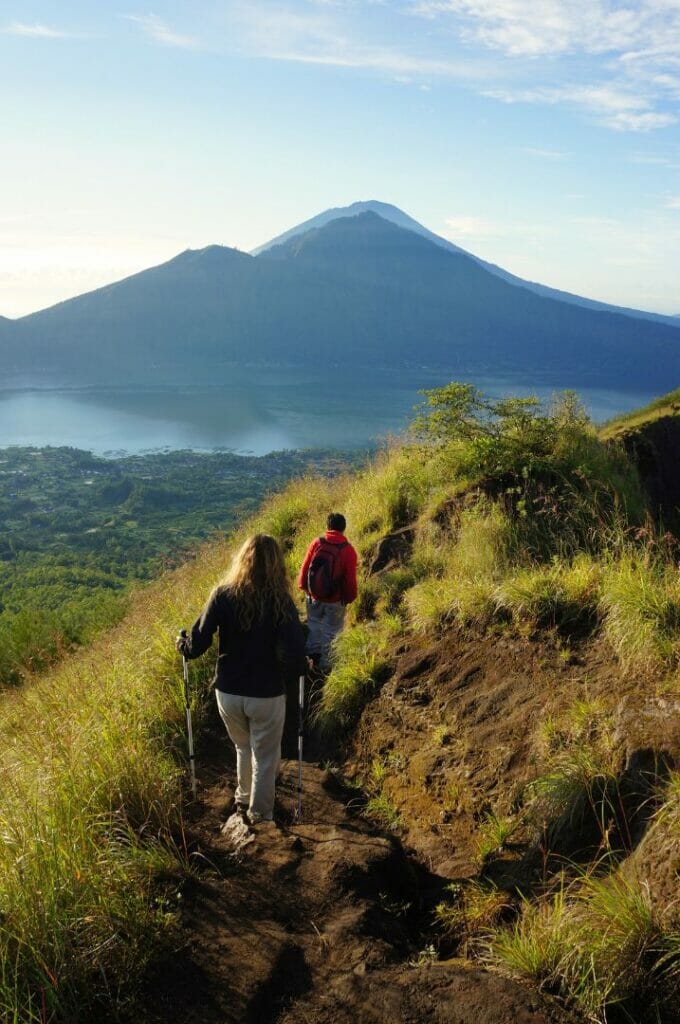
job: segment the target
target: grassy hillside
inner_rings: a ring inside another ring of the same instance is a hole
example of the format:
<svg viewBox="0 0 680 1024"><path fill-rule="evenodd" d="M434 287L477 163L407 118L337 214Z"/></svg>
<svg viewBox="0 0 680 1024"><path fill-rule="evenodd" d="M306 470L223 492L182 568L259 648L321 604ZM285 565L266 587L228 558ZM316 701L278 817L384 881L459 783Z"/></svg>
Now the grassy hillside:
<svg viewBox="0 0 680 1024"><path fill-rule="evenodd" d="M658 537L648 521L640 480L622 448L602 442L571 395L547 413L528 400L489 401L469 386L451 385L431 394L409 440L385 450L368 468L352 475L297 480L265 505L231 542L256 529L271 532L282 542L292 575L330 508L344 511L362 560L362 585L318 709L318 726L344 743L349 759L344 768L366 795L366 813L388 830L403 831L424 856L456 853L459 869L432 925L432 950L488 961L558 992L587 1020L671 1021L679 977L680 745L673 731L680 695L680 582L673 539ZM174 928L173 880L191 864L182 840L184 757L179 666L171 644L176 627L192 619L229 559L229 543L203 547L195 560L146 589L132 612L114 631L2 702L0 784L3 836L0 893L0 1016L15 1021L78 1021L117 1016L159 938ZM205 660L196 668L196 712L211 667ZM503 687L496 692L477 685L492 663ZM635 766L639 751L652 751L641 777ZM511 732L505 708L520 699Z"/></svg>
<svg viewBox="0 0 680 1024"><path fill-rule="evenodd" d="M677 416L680 412L680 387L656 399L644 407L618 417L604 424L600 431L601 435L604 439L610 439L643 427L657 420L667 416Z"/></svg>

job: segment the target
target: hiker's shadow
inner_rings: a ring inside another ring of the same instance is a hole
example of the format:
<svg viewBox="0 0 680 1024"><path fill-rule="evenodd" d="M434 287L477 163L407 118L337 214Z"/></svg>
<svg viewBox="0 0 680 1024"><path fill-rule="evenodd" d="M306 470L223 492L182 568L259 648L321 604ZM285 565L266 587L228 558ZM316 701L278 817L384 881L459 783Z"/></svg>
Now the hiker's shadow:
<svg viewBox="0 0 680 1024"><path fill-rule="evenodd" d="M303 950L291 942L281 950L266 980L258 988L246 1009L244 1024L273 1024L292 1001L310 990L312 986L312 973L305 959Z"/></svg>

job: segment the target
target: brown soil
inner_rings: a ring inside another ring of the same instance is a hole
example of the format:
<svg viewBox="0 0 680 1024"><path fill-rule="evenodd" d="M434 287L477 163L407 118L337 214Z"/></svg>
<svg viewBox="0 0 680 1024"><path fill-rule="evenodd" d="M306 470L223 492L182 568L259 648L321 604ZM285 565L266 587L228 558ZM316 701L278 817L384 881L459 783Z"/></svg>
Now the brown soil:
<svg viewBox="0 0 680 1024"><path fill-rule="evenodd" d="M179 926L167 951L149 973L133 1020L156 1024L373 1024L432 1021L444 1024L563 1024L572 1019L556 1002L503 975L461 962L430 963L431 954L422 955L423 925L431 926L431 908L445 881L410 860L396 836L379 831L357 812L356 794L344 789L333 775L312 763L304 763L303 824L292 824L296 795L296 761L284 761L278 793L280 827L250 832L243 826L221 831L232 790L233 772L228 766L227 740L220 739L201 752L200 793L188 835L195 872L183 885Z"/></svg>
<svg viewBox="0 0 680 1024"><path fill-rule="evenodd" d="M504 631L473 636L452 628L438 638L412 642L397 657L392 676L363 714L356 736L349 771L371 787L378 765L380 792L399 816L399 836L432 871L461 882L483 876L512 894L540 889L552 867L562 870L567 861L589 862L603 853L601 823L574 818L562 835L551 836L552 862L535 830L520 826L505 847L480 857L480 826L490 811L501 819L521 820L527 785L539 775L546 759L540 729L549 715L556 719L577 701L599 701L611 714L616 758L620 767L616 798L621 804L620 821L612 824L608 840L649 886L655 903L680 905L680 849L653 820L668 771L680 763L680 696L669 694L663 680L640 678L622 671L602 638L588 638L567 650L557 635L544 634L523 637Z"/></svg>
<svg viewBox="0 0 680 1024"><path fill-rule="evenodd" d="M504 847L479 858L480 826L486 814L519 817L525 787L541 770L540 724L549 715L558 717L577 700L601 700L611 712L620 767L619 786L626 828L609 832L613 843L620 840L623 868L648 885L657 906L679 906L680 843L655 817L657 792L670 768L680 761L680 704L658 681L623 674L601 638L587 638L570 650L554 635L517 636L501 630L479 637L450 629L433 642L412 640L395 654L392 675L363 713L342 778L353 777L400 815L390 830L366 818L366 796L310 760L304 763L304 822L294 824L297 763L284 760L278 789L277 828L250 832L243 826L221 831L234 789L229 744L220 730L199 751L201 794L189 817L188 836L194 872L183 885L179 926L167 950L148 974L134 1024L422 1024L564 1024L575 1019L551 997L474 961L437 959L457 950L456 941L438 931L432 912L447 883L486 878L511 894L539 892L549 879L552 862L529 829L519 830ZM569 859L588 861L597 855L598 832L575 820L556 852L558 869ZM310 736L307 755L339 758Z"/></svg>

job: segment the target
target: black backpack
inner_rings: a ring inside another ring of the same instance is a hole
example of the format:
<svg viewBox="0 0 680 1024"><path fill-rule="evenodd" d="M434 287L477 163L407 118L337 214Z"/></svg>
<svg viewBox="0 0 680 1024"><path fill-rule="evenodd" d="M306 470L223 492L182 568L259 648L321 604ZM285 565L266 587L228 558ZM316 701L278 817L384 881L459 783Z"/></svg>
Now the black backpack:
<svg viewBox="0 0 680 1024"><path fill-rule="evenodd" d="M319 546L313 557L308 569L307 578L307 589L311 597L317 600L328 600L336 595L338 585L335 579L335 561L339 552L348 544L347 540L340 543L332 543L323 537L319 537Z"/></svg>

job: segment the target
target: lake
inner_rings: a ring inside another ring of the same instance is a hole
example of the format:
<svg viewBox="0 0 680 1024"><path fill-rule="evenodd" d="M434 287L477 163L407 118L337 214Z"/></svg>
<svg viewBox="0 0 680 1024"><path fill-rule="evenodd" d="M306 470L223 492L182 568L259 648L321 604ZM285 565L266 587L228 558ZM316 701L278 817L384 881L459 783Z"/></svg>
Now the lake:
<svg viewBox="0 0 680 1024"><path fill-rule="evenodd" d="M138 453L163 449L228 450L258 455L274 450L315 447L360 448L403 428L412 416L413 406L419 401L418 388L437 387L452 378L446 372L365 370L356 373L332 368L325 370L293 370L241 371L232 375L228 384L149 387L115 387L0 390L0 446L74 446L101 454ZM579 393L591 416L598 422L647 403L655 396L647 392L622 392L584 387ZM493 396L533 393L546 400L556 391L554 385L527 387L503 378L477 376L473 382Z"/></svg>

